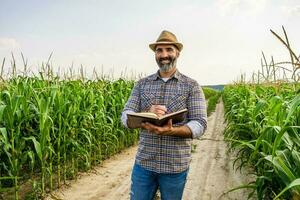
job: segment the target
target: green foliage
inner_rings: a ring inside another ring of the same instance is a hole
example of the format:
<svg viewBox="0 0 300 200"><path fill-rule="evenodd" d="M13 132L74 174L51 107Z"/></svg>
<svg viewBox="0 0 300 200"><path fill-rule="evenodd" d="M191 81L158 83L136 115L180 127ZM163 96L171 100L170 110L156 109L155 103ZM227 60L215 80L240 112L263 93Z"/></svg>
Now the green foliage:
<svg viewBox="0 0 300 200"><path fill-rule="evenodd" d="M46 190L50 191L64 184L67 178L77 178L78 172L87 170L119 151L136 143L138 137L138 133L122 127L120 120L121 112L135 82L120 80L114 81L100 80L93 81L73 80L59 80L55 78L46 81L43 77L23 77L19 76L2 83L0 95L0 192L13 187L15 199L24 198L25 194L20 189L20 185L29 181L32 185L32 196L40 200L45 194Z"/></svg>
<svg viewBox="0 0 300 200"><path fill-rule="evenodd" d="M219 101L221 94L219 91L218 93L213 96L210 98L209 97L207 108L207 113L208 117L214 110L215 112L216 105Z"/></svg>
<svg viewBox="0 0 300 200"><path fill-rule="evenodd" d="M208 100L212 97L218 94L219 92L220 94L220 92L211 88L206 87L202 87L203 91L205 95L206 100Z"/></svg>
<svg viewBox="0 0 300 200"><path fill-rule="evenodd" d="M215 112L216 105L218 102L221 95L221 92L218 91L211 88L205 87L202 88L207 102L207 113L208 117L214 110Z"/></svg>
<svg viewBox="0 0 300 200"><path fill-rule="evenodd" d="M257 178L255 185L256 192L259 199L271 199L280 197L286 199L291 199L299 196L300 192L299 180L300 174L300 100L300 96L298 92L300 85L296 84L266 85L253 85L239 84L225 87L223 99L225 105L227 125L225 133L225 139L229 142L232 149L236 149L238 153L235 163L239 169L245 166L251 166L255 171Z"/></svg>

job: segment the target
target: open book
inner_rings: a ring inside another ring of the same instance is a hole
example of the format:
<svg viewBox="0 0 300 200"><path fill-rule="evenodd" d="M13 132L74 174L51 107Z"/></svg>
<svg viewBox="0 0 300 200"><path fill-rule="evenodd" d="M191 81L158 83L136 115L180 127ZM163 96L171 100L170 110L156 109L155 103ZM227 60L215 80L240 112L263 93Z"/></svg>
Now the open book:
<svg viewBox="0 0 300 200"><path fill-rule="evenodd" d="M158 126L162 126L168 123L169 119L172 119L172 124L180 122L184 120L184 114L187 113L187 109L184 109L179 111L171 113L161 116L160 117L153 113L148 112L134 113L128 113L127 115L128 119L127 123L129 128L141 128L141 124L145 122L148 122Z"/></svg>

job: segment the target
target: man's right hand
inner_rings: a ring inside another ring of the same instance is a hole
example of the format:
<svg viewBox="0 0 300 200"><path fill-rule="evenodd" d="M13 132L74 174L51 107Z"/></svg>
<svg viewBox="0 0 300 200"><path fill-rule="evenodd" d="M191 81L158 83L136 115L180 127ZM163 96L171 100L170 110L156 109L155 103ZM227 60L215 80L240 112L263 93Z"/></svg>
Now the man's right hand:
<svg viewBox="0 0 300 200"><path fill-rule="evenodd" d="M157 116L162 116L166 114L167 113L167 109L166 106L162 105L152 105L149 110L149 112L155 113Z"/></svg>

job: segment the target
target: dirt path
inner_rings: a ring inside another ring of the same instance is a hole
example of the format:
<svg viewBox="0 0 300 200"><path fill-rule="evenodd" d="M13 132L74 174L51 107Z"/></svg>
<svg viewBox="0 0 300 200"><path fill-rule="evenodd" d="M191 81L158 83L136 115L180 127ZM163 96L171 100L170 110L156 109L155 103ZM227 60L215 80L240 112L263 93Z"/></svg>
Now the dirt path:
<svg viewBox="0 0 300 200"><path fill-rule="evenodd" d="M226 195L221 195L226 191L234 187L246 182L242 175L232 169L232 162L234 158L226 153L227 148L223 138L223 131L225 127L224 120L224 113L223 104L217 104L216 111L208 118L208 128L204 136L199 140L192 141L196 147L195 151L192 155L192 159L188 179L183 196L183 200L194 200L237 199L235 200L247 199L247 194L242 191L236 191ZM130 177L131 172L137 147L132 147L104 162L102 166L96 168L94 172L83 175L77 182L71 181L69 187L65 187L54 193L51 199L78 200L118 200L129 199Z"/></svg>
<svg viewBox="0 0 300 200"><path fill-rule="evenodd" d="M194 140L193 142L196 147L195 153L192 154L192 161L190 165L190 169L183 197L184 200L214 200L218 199L237 200L247 199L247 192L242 190L235 191L226 195L223 195L225 192L248 181L245 176L244 176L237 171L233 170L232 166L234 158L234 155L229 155L226 153L227 149L227 145L224 141L223 132L226 126L224 122L224 111L223 104L219 103L216 108L216 111L208 118L208 129L200 140Z"/></svg>

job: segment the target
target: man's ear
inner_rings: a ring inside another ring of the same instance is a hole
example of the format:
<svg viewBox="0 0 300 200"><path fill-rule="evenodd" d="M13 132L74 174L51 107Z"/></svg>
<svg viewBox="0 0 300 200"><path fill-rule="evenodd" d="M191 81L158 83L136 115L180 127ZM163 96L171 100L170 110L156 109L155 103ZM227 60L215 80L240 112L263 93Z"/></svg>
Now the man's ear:
<svg viewBox="0 0 300 200"><path fill-rule="evenodd" d="M176 53L177 57L181 56L180 55L180 53L178 49Z"/></svg>

